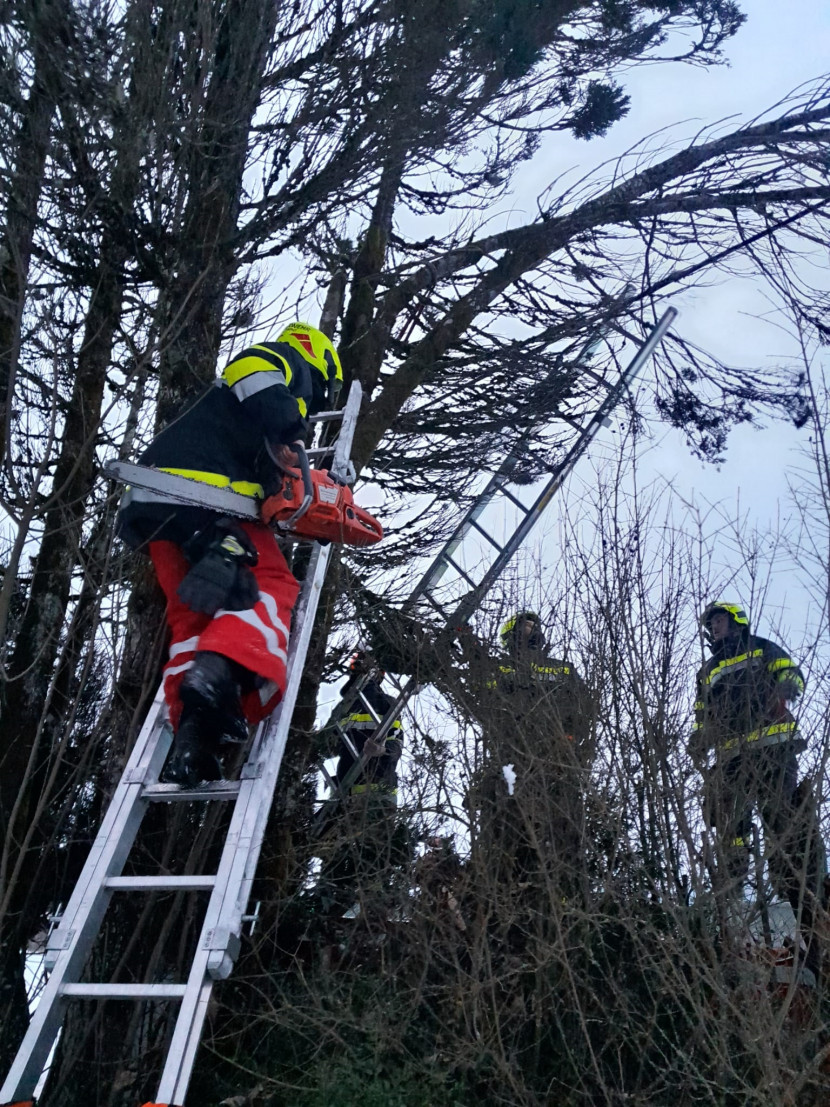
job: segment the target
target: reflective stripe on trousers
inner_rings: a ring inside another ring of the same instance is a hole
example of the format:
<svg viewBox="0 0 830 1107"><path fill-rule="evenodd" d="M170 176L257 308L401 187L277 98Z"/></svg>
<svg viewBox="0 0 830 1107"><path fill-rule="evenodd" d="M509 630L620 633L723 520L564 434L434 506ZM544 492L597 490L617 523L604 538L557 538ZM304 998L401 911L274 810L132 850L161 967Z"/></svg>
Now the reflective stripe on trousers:
<svg viewBox="0 0 830 1107"><path fill-rule="evenodd" d="M184 674L192 665L197 650L215 652L230 658L264 679L264 687L242 696L242 706L249 723L255 723L270 714L283 695L286 678L286 655L291 614L300 587L289 569L272 533L264 524L242 521L241 525L256 546L259 556L258 564L252 568L261 595L253 608L243 611L218 610L214 616L194 612L178 598L177 589L191 567L179 546L171 542L157 541L150 544L149 551L167 602L167 618L172 640L164 675L164 692L173 725L177 726L181 711L179 691Z"/></svg>

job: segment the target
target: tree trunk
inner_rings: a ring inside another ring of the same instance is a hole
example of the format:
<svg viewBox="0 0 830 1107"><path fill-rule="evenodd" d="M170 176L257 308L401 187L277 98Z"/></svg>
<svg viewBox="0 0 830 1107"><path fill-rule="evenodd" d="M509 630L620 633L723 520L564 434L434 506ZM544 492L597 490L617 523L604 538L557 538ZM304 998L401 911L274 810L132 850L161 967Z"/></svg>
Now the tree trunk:
<svg viewBox="0 0 830 1107"><path fill-rule="evenodd" d="M60 0L56 3L48 1L31 5L28 18L35 69L30 92L26 101L15 146L8 157L13 170L10 182L6 224L0 243L0 460L4 466L11 416L11 400L20 345L20 331L38 209L50 139L50 127L56 108L63 50L69 35L67 11Z"/></svg>
<svg viewBox="0 0 830 1107"><path fill-rule="evenodd" d="M228 284L238 266L235 249L240 200L251 122L259 100L259 90L277 8L267 0L232 0L222 8L201 128L184 138L191 146L186 163L188 200L178 237L175 276L163 290L159 308L160 330L163 336L156 424L162 426L213 378L222 336L222 313ZM115 1106L134 1102L136 1087L126 1076L136 1072L151 1085L162 1057L157 1046L176 1011L155 1010L155 1032L148 1036L143 1018L119 1017L117 1033L87 1034L90 1012L71 1013L66 1025L66 1039L51 1087L61 1107L93 1102ZM158 647L163 636L163 606L147 572L131 597L128 618L130 625L113 726L120 747L126 721L132 719L131 739L149 700L148 676L158 665ZM117 905L106 923L136 980L153 973L154 960L160 955L158 917L147 917L139 932L133 915L119 913ZM161 908L168 933L184 933L194 923L187 903ZM171 952L169 945L164 948L164 970L184 979L188 960L183 951ZM102 1070L122 1074L121 1089L98 1090ZM147 819L140 838L151 831L156 820ZM202 864L211 844L204 845L200 860ZM105 1028L108 1020L98 1020L93 1025Z"/></svg>

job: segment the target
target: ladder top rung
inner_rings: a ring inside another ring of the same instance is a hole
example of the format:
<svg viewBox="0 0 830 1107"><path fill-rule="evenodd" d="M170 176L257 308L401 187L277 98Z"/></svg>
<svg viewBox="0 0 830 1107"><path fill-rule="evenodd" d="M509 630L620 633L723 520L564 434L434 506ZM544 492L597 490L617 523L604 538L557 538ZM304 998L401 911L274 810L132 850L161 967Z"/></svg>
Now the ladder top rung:
<svg viewBox="0 0 830 1107"><path fill-rule="evenodd" d="M112 890L174 890L211 890L215 885L217 878L213 875L205 874L203 875L167 875L145 876L127 876L111 877L105 880L104 886Z"/></svg>
<svg viewBox="0 0 830 1107"><path fill-rule="evenodd" d="M325 411L314 414L309 417L309 422L322 422L338 420L343 418L343 410L338 410L336 411Z"/></svg>
<svg viewBox="0 0 830 1107"><path fill-rule="evenodd" d="M200 788L189 789L177 784L158 783L146 786L142 792L142 798L156 802L186 802L212 800L228 800L235 799L240 789L240 781L217 781L204 784Z"/></svg>
<svg viewBox="0 0 830 1107"><path fill-rule="evenodd" d="M186 994L187 984L159 984L73 983L63 985L61 992L63 996L93 998L150 999L181 998Z"/></svg>

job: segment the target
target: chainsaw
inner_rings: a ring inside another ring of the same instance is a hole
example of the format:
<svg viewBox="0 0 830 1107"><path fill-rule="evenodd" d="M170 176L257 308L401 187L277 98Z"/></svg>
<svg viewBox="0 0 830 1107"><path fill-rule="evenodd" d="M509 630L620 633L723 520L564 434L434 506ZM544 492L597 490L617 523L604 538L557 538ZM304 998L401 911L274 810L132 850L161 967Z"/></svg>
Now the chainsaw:
<svg viewBox="0 0 830 1107"><path fill-rule="evenodd" d="M283 469L280 489L263 500L162 470L112 459L104 464L104 472L107 477L125 484L149 490L172 502L201 506L221 514L264 522L281 536L302 540L358 546L372 545L383 538L383 529L378 520L355 503L352 491L347 485L334 479L327 470L311 469L305 449L298 443L291 443L299 461L298 469Z"/></svg>

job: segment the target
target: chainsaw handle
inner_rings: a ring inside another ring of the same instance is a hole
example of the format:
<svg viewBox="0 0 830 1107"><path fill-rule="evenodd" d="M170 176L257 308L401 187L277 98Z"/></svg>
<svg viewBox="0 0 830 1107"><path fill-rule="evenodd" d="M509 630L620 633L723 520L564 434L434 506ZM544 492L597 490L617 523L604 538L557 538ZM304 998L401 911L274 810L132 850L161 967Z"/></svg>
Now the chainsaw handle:
<svg viewBox="0 0 830 1107"><path fill-rule="evenodd" d="M313 484L312 480L310 462L304 445L300 440L291 445L297 455L303 480L304 492L304 498L310 501L313 496Z"/></svg>
<svg viewBox="0 0 830 1107"><path fill-rule="evenodd" d="M299 441L290 444L298 458L299 467L303 482L304 496L302 502L297 510L279 529L290 530L307 511L313 501L314 494L309 459L303 443Z"/></svg>

